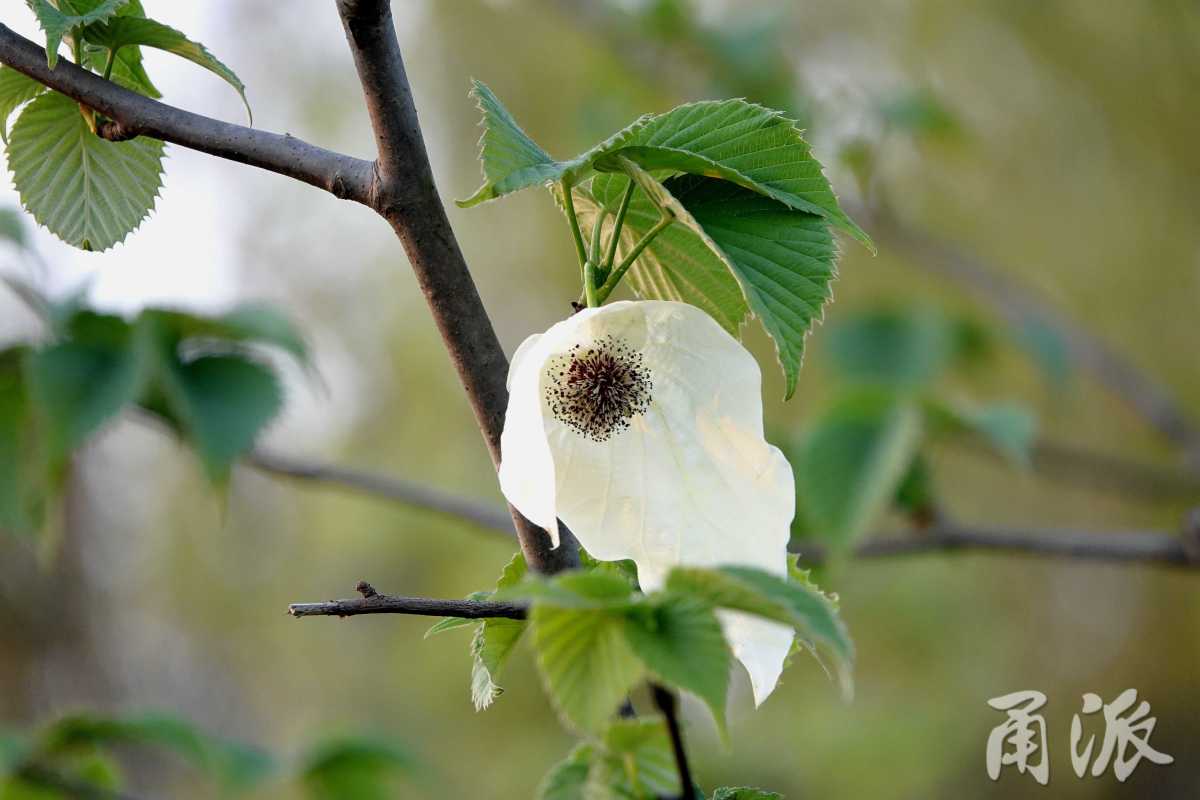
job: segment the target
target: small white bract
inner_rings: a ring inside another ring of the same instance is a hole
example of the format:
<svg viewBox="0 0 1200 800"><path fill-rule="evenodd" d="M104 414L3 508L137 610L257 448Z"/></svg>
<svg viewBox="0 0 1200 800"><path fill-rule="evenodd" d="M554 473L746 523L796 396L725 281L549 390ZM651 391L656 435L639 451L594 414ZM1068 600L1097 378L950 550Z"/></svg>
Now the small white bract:
<svg viewBox="0 0 1200 800"><path fill-rule="evenodd" d="M604 560L633 559L644 591L660 589L673 566L743 565L786 576L786 550L795 501L792 470L781 452L763 439L761 373L751 354L701 309L678 302L627 301L586 309L523 342L512 360L508 381L510 397L502 439L501 487L507 499L529 519L549 531L558 546L556 518L561 518L592 556ZM793 638L787 626L736 612L719 612L734 654L749 672L756 703L761 703L774 689Z"/></svg>

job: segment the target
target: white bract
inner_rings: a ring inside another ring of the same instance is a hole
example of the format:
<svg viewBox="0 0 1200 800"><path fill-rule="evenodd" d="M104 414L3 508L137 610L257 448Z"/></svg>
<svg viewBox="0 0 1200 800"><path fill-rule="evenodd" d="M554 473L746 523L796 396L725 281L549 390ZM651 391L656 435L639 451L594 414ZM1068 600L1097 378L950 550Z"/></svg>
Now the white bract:
<svg viewBox="0 0 1200 800"><path fill-rule="evenodd" d="M510 397L502 440L501 486L506 498L530 520L549 531L557 546L557 516L570 528L589 553L601 560L633 559L643 591L660 590L672 566L743 565L786 576L786 549L795 502L792 470L781 452L763 439L760 370L750 353L703 311L681 302L625 301L584 310L523 342L513 357L508 380ZM773 691L793 640L790 627L737 612L719 612L731 649L749 673L757 704Z"/></svg>

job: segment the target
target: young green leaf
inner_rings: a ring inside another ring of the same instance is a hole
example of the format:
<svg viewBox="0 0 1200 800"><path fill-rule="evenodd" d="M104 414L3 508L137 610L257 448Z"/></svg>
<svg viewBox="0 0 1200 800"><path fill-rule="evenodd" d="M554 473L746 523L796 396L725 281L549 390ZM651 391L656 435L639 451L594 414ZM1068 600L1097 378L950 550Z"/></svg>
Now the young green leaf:
<svg viewBox="0 0 1200 800"><path fill-rule="evenodd" d="M883 392L859 392L844 397L820 417L805 434L794 461L800 507L813 533L841 550L850 547L894 496L920 444L922 416L914 405Z"/></svg>
<svg viewBox="0 0 1200 800"><path fill-rule="evenodd" d="M301 773L301 780L310 800L344 800L351 797L357 800L389 800L400 795L397 783L411 771L414 761L408 753L391 743L371 738L338 738L319 745L306 757Z"/></svg>
<svg viewBox="0 0 1200 800"><path fill-rule="evenodd" d="M135 16L118 15L104 22L88 26L82 33L86 40L109 50L116 50L119 54L127 47L149 47L166 51L193 62L220 77L237 91L252 122L252 113L245 94L245 86L235 73L201 44L187 38L182 32L151 19ZM132 66L132 62L126 62L126 66ZM140 56L136 62L140 67Z"/></svg>
<svg viewBox="0 0 1200 800"><path fill-rule="evenodd" d="M582 744L575 747L567 757L552 768L539 785L536 796L540 800L590 800L585 794L588 776L595 753L593 746L588 744Z"/></svg>
<svg viewBox="0 0 1200 800"><path fill-rule="evenodd" d="M636 800L649 797L677 797L680 793L680 783L669 735L663 720L616 720L606 731L594 757L585 788L585 797L589 800Z"/></svg>
<svg viewBox="0 0 1200 800"><path fill-rule="evenodd" d="M496 600L532 600L542 605L573 609L592 609L625 610L632 606L634 589L624 575L603 571L571 572L557 576L552 580L529 578L515 585L498 590L492 597Z"/></svg>
<svg viewBox="0 0 1200 800"><path fill-rule="evenodd" d="M718 620L709 604L698 598L667 593L651 596L648 602L629 612L624 629L626 638L630 646L649 671L664 682L693 693L702 699L709 708L721 731L725 730L725 707L730 671L731 655Z"/></svg>
<svg viewBox="0 0 1200 800"><path fill-rule="evenodd" d="M153 207L161 185L163 142L143 137L120 143L105 141L92 134L75 101L62 95L49 92L36 98L24 109L12 130L8 151L14 184L25 207L37 220L65 242L85 250L104 250L120 242L139 225Z"/></svg>
<svg viewBox="0 0 1200 800"><path fill-rule="evenodd" d="M682 105L663 114L645 116L582 155L568 161L556 161L535 144L486 86L476 81L473 91L483 112L484 133L480 153L486 183L473 196L459 205L470 206L527 187L562 180L575 186L598 172L620 171L622 157L646 169L666 175L684 173L719 178L781 203L785 207L823 217L872 248L869 237L842 211L821 167L793 121L779 112L741 100L707 101Z"/></svg>
<svg viewBox="0 0 1200 800"><path fill-rule="evenodd" d="M169 411L179 423L204 464L210 480L223 484L235 459L250 450L259 433L276 415L282 404L282 391L272 371L259 363L238 356L210 355L185 362L171 361L158 371Z"/></svg>
<svg viewBox="0 0 1200 800"><path fill-rule="evenodd" d="M456 202L461 207L470 207L514 191L555 180L562 175L562 165L547 154L524 132L488 86L477 80L472 82L471 94L483 115L479 157L486 182L468 199Z"/></svg>
<svg viewBox="0 0 1200 800"><path fill-rule="evenodd" d="M115 15L128 0L102 0L88 3L89 8L84 13L69 13L67 5L61 10L47 0L26 0L26 3L34 13L46 36L46 46L48 66L52 68L56 67L59 46L65 36L77 28L107 19Z"/></svg>
<svg viewBox="0 0 1200 800"><path fill-rule="evenodd" d="M8 120L16 109L46 91L46 86L7 66L0 66L0 140L7 144L8 140Z"/></svg>
<svg viewBox="0 0 1200 800"><path fill-rule="evenodd" d="M783 800L783 796L777 793L755 788L739 787L725 787L715 790L711 800Z"/></svg>
<svg viewBox="0 0 1200 800"><path fill-rule="evenodd" d="M566 722L587 733L595 733L602 729L618 706L644 673L642 663L631 649L624 634L625 618L623 613L606 609L578 609L536 604L531 613L538 664L550 697Z"/></svg>
<svg viewBox="0 0 1200 800"><path fill-rule="evenodd" d="M785 397L794 394L806 338L831 298L837 252L825 218L796 210L728 182L704 177L682 176L660 183L643 172L641 185L650 187L656 203L640 188L635 194L625 220L617 255L624 257L660 218L659 205L672 211L676 220L650 243L630 272L633 289L644 298L684 301L704 309L736 337L751 313L759 318L775 344L777 356L785 376ZM574 191L580 222L587 236L602 215L611 220L630 180L623 175L603 175L595 177L590 187Z"/></svg>
<svg viewBox="0 0 1200 800"><path fill-rule="evenodd" d="M833 605L825 595L809 585L746 567L726 567L710 569L676 567L668 577L666 587L668 593L697 599L715 608L745 612L793 626L801 638L825 648L834 656L843 688L848 690L854 654L852 642Z"/></svg>
<svg viewBox="0 0 1200 800"><path fill-rule="evenodd" d="M528 624L525 620L495 618L482 620L478 625L471 645L472 663L472 673L471 686L473 703L477 711L489 707L503 690L497 682L502 669ZM527 566L523 556L519 551L505 567L497 584L497 590L508 589L521 583L527 572Z"/></svg>

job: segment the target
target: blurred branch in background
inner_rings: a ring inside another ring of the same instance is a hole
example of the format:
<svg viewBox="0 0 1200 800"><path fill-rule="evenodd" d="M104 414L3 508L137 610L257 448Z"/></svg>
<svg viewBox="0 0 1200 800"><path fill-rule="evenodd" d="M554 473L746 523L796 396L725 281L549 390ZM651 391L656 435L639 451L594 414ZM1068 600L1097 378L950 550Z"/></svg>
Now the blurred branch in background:
<svg viewBox="0 0 1200 800"><path fill-rule="evenodd" d="M1133 363L1096 334L1061 313L1041 297L977 255L907 223L881 204L842 199L843 208L869 230L880 248L901 253L911 265L951 281L1018 330L1041 329L1060 339L1069 358L1179 450L1189 470L1200 476L1200 429L1168 386ZM669 88L675 94L690 99L711 96L743 96L754 101L789 109L798 117L808 116L809 102L797 87L793 69L777 37L777 30L757 31L752 47L738 47L738 31L711 30L680 2L655 2L633 12L609 2L589 3L578 0L555 0L550 4L568 24L586 29L596 40L632 65L631 74ZM1047 457L1041 461L1061 471L1078 467L1094 475L1089 459Z"/></svg>
<svg viewBox="0 0 1200 800"><path fill-rule="evenodd" d="M859 559L973 550L1118 562L1137 562L1170 566L1200 568L1200 515L1192 514L1180 535L1159 531L1122 531L1022 530L977 527L943 522L907 536L879 535L871 538L853 552ZM512 523L500 508L428 486L358 470L290 458L259 450L247 458L247 464L266 473L348 489L355 492L465 520L481 528L513 536ZM815 565L828 561L829 553L822 544L800 540L792 544L804 564ZM1069 451L1053 455L1058 458L1079 457ZM318 613L338 614L336 609L325 612L307 612L296 616ZM397 610L393 613L426 613L419 611ZM1122 466L1135 472L1142 466ZM358 613L388 613L382 610ZM360 601L331 601L337 603Z"/></svg>

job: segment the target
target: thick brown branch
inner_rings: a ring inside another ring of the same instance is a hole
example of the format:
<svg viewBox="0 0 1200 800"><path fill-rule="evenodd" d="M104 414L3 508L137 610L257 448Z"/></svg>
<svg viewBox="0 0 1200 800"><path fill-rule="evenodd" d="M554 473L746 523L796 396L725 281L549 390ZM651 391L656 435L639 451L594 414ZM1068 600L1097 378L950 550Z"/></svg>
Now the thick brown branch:
<svg viewBox="0 0 1200 800"><path fill-rule="evenodd" d="M471 404L495 465L500 463L500 440L507 401L507 362L468 269L437 192L387 0L338 0L337 5L364 93L379 149L372 206L389 221L402 243ZM554 572L578 563L577 544L560 525L561 547L551 550L549 535L512 509L512 515L523 552L532 570Z"/></svg>
<svg viewBox="0 0 1200 800"><path fill-rule="evenodd" d="M125 89L61 58L53 70L48 67L45 50L0 23L0 62L97 111L110 118L99 126L98 132L108 138L122 140L144 135L290 177L328 191L338 197L365 203L369 200L372 183L372 163L321 148L286 134L275 134L213 119L173 107Z"/></svg>

